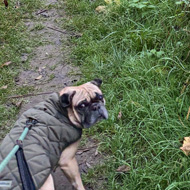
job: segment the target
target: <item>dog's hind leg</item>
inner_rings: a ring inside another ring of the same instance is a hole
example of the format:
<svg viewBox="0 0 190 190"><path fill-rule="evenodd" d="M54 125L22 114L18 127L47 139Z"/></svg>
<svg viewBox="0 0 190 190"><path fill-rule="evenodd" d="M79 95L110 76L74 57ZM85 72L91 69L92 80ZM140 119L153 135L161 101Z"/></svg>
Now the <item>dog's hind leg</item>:
<svg viewBox="0 0 190 190"><path fill-rule="evenodd" d="M46 181L45 182L40 189L41 190L55 190L54 185L54 183L52 175L50 174Z"/></svg>

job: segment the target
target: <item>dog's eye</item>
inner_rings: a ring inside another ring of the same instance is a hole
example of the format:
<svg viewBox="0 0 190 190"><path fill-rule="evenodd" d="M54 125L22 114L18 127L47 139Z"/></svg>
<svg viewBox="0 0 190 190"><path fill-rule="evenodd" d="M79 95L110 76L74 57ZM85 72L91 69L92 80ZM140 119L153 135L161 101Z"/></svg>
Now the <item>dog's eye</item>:
<svg viewBox="0 0 190 190"><path fill-rule="evenodd" d="M81 103L81 105L80 103L78 107L81 108L81 109L86 107L88 105L84 103Z"/></svg>
<svg viewBox="0 0 190 190"><path fill-rule="evenodd" d="M102 101L103 99L103 95L98 93L96 93L95 101L99 101L98 100Z"/></svg>
<svg viewBox="0 0 190 190"><path fill-rule="evenodd" d="M99 97L99 100L103 100L103 95L99 95L98 99Z"/></svg>

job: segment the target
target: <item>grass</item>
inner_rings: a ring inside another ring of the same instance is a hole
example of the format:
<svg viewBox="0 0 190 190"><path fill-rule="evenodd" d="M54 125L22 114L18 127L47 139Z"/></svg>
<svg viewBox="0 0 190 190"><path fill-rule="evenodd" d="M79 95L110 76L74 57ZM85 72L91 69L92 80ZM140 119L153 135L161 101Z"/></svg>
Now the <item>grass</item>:
<svg viewBox="0 0 190 190"><path fill-rule="evenodd" d="M187 1L168 1L164 0L160 1L154 0L147 1L129 0L123 0L119 7L115 3L108 5L102 0L91 1L87 0L65 0L69 18L63 25L74 32L84 34L79 38L72 38L73 47L72 57L81 68L83 75L81 83L96 78L102 78L104 82L102 89L105 95L110 119L87 131L86 135L95 135L101 143L100 150L109 156L103 166L99 166L83 177L86 183L91 183L91 179L104 178L106 182L101 189L116 190L140 190L145 189L167 190L188 189L190 182L189 157L185 156L179 149L183 137L190 135L189 122L186 118L190 104L189 93L189 81L184 91L182 91L185 81L190 78L189 31L190 9ZM8 130L18 110L6 97L16 94L24 94L32 89L15 86L15 79L22 68L28 65L21 63L21 54L31 54L32 48L36 45L33 40L29 40L24 23L25 19L32 18L32 12L40 7L39 1L21 0L19 8L14 8L16 1L11 1L7 10L0 4L0 65L9 61L13 62L9 66L0 68L0 87L7 85L7 89L0 89L0 120L1 138ZM128 173L115 172L120 165L129 165L131 169ZM96 13L95 8L100 5L106 5L108 9L107 13ZM43 29L40 24L35 26L35 30ZM119 111L123 115L118 119ZM60 4L59 8L64 5Z"/></svg>
<svg viewBox="0 0 190 190"><path fill-rule="evenodd" d="M35 0L33 1L27 0L25 1L19 1L20 6L15 9L16 1L10 1L7 9L1 1L0 8L0 66L7 62L11 61L11 64L9 66L5 66L0 68L0 88L7 85L7 89L0 89L0 130L1 128L0 136L0 140L7 132L11 127L13 121L15 117L18 112L18 108L12 104L11 100L6 97L17 94L25 94L31 90L33 90L26 87L20 87L15 85L15 80L20 70L27 67L28 65L27 63L23 64L21 60L21 55L26 53L30 59L30 54L32 49L36 44L35 40L30 40L26 31L27 29L23 21L29 18L32 18L33 11L40 7L39 1Z"/></svg>
<svg viewBox="0 0 190 190"><path fill-rule="evenodd" d="M167 190L188 189L190 184L189 157L185 156L180 149L182 138L190 135L189 122L186 117L190 104L189 96L190 92L188 82L184 91L182 91L185 82L189 77L190 71L189 60L190 62L189 49L190 45L189 38L190 24L189 26L190 10L188 1L168 1L164 0L160 1L154 0L148 1L128 0L130 1L122 0L120 7L115 4L108 5L102 0L93 1L83 0L66 0L67 11L70 17L66 25L67 29L78 32L83 34L81 38L71 39L74 46L72 54L77 64L81 66L84 77L81 82L87 81L96 78L102 78L104 82L102 89L106 97L107 107L109 111L109 120L105 121L89 131L88 134L97 136L101 142L101 149L110 156L103 167L99 167L93 172L84 177L86 182L89 182L92 177L103 176L107 182L103 189L116 190L123 190L127 189L131 190L144 189ZM119 173L115 171L120 165L127 165L131 167L130 173ZM107 13L96 13L95 8L100 5L104 5L108 7ZM118 119L119 112L123 115Z"/></svg>

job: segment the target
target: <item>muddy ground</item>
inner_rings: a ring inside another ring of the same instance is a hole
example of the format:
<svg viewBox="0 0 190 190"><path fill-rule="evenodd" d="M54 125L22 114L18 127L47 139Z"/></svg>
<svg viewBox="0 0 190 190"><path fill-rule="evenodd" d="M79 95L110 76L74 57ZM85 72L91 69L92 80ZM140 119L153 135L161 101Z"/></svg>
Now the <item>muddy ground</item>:
<svg viewBox="0 0 190 190"><path fill-rule="evenodd" d="M68 31L66 31L60 27L60 22L66 17L64 9L58 9L48 6L58 4L59 2L55 0L44 0L47 8L43 10L39 10L33 14L33 19L25 20L25 23L28 28L28 31L32 39L39 39L42 41L42 45L38 46L31 54L22 54L22 62L25 63L29 59L29 68L26 70L21 70L19 76L16 80L16 84L19 86L30 86L34 88L34 94L42 92L51 92L58 91L65 86L72 85L79 80L81 74L79 68L72 66L68 61L68 57L71 47L69 40L71 36L76 35ZM85 146L81 147L77 153L77 158L81 174L83 173L87 173L89 169L102 162L102 155L97 153L98 143L94 139L89 137L86 142ZM65 177L59 167L53 174L55 182L56 190L69 190L73 189L72 187ZM19 115L48 96L49 95L37 95L25 98L21 107ZM98 189L91 186L91 184L86 184L86 189L89 190ZM100 180L99 184L103 183ZM32 58L28 58L32 55Z"/></svg>

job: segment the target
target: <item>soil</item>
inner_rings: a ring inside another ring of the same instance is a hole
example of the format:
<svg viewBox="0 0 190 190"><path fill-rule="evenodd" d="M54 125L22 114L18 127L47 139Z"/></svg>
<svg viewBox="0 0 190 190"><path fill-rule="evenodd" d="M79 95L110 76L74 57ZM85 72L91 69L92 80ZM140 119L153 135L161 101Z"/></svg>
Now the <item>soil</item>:
<svg viewBox="0 0 190 190"><path fill-rule="evenodd" d="M28 31L32 39L41 39L43 44L39 46L31 53L33 56L29 59L30 54L23 54L22 57L22 62L24 63L29 60L29 68L26 70L22 70L16 81L17 86L30 86L34 88L34 93L45 92L51 92L60 91L64 86L71 85L80 79L81 74L79 68L72 66L67 60L68 55L71 48L69 42L70 36L74 34L59 27L59 22L66 17L64 10L59 10L55 8L49 8L51 9L41 10L33 14L33 20L26 20L25 24L28 28ZM101 154L97 154L97 142L91 138L86 138L86 146L80 148L76 155L80 169L80 173L87 173L89 169L102 162L102 158ZM72 190L73 188L59 168L53 173L55 184L56 190ZM24 102L21 107L19 115L36 104L44 100L48 95L38 95L30 97L24 98ZM51 4L58 4L58 1L54 0L44 0L47 6ZM98 187L94 188L89 184L86 185L86 190L92 190ZM35 30L36 26L40 26L40 30ZM103 182L99 181L100 185Z"/></svg>

